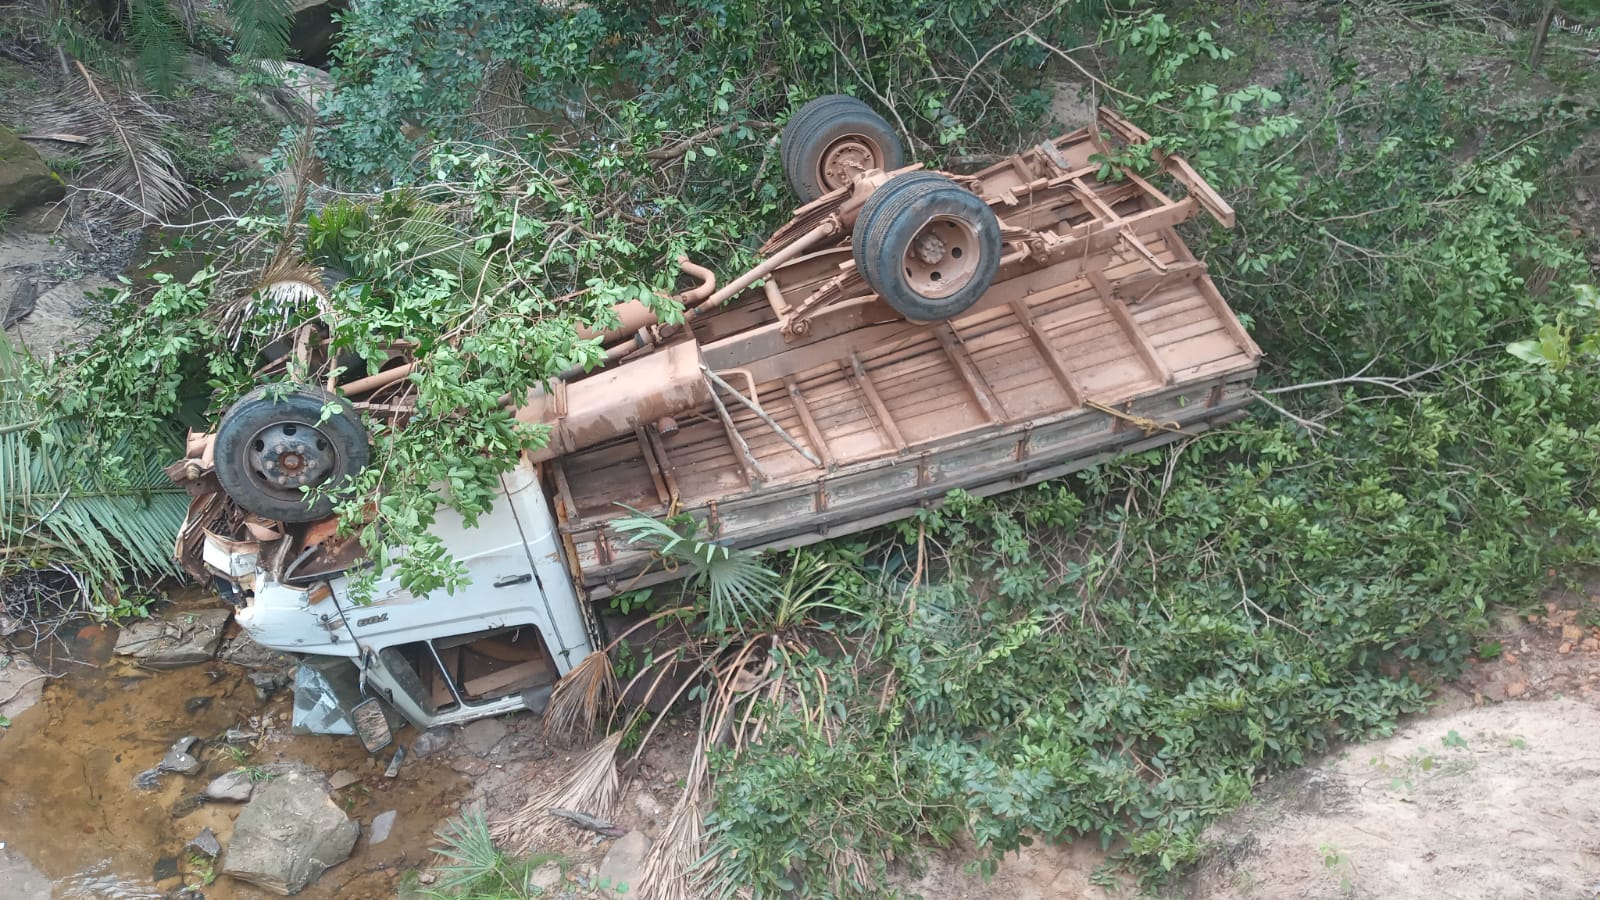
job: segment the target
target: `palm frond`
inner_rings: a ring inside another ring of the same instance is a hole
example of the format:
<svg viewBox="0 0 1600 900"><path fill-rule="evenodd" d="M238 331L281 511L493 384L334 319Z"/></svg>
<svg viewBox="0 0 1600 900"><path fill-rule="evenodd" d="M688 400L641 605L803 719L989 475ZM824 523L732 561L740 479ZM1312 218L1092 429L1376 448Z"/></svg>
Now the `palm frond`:
<svg viewBox="0 0 1600 900"><path fill-rule="evenodd" d="M630 514L612 521L611 527L631 543L645 543L662 556L693 567L688 580L692 587L705 589L707 593L706 623L714 631L743 631L753 623L764 623L771 618L771 607L778 583L778 575L763 564L758 553L719 544L699 536L697 529L680 531L670 525L624 505Z"/></svg>
<svg viewBox="0 0 1600 900"><path fill-rule="evenodd" d="M691 757L683 793L675 803L666 826L647 852L641 870L641 884L630 886L642 900L692 900L703 895L695 883L702 877L703 818L701 802L706 772L706 747L703 732Z"/></svg>
<svg viewBox="0 0 1600 900"><path fill-rule="evenodd" d="M289 49L289 34L293 9L289 0L228 0L226 6L229 17L234 27L236 52L248 57L278 60L285 58Z"/></svg>
<svg viewBox="0 0 1600 900"><path fill-rule="evenodd" d="M47 418L30 400L40 373L0 340L0 567L34 568L62 564L80 576L92 603L102 601L121 584L176 573L172 550L188 506L189 496L166 478L161 461L178 456L181 443L175 433L167 447L136 446L126 435L109 441L91 441L80 423Z"/></svg>
<svg viewBox="0 0 1600 900"><path fill-rule="evenodd" d="M522 853L554 849L561 838L563 830L570 830L559 818L550 814L552 808L579 810L600 819L609 818L614 812L619 795L619 780L615 760L624 733L618 732L602 740L582 755L565 778L559 781L542 781L519 810L490 829L491 836L499 845L513 852Z"/></svg>
<svg viewBox="0 0 1600 900"><path fill-rule="evenodd" d="M139 70L148 86L158 93L165 94L175 87L181 73L186 50L182 38L183 27L174 18L166 0L131 0L128 27L128 41L134 51Z"/></svg>
<svg viewBox="0 0 1600 900"><path fill-rule="evenodd" d="M546 734L569 734L581 730L591 734L602 709L608 709L614 706L618 694L615 670L609 652L598 651L590 654L558 681L543 716L543 728Z"/></svg>
<svg viewBox="0 0 1600 900"><path fill-rule="evenodd" d="M75 64L82 82L65 97L54 101L39 114L38 129L89 136L94 142L84 156L79 182L96 190L93 206L116 210L123 221L160 221L186 207L190 192L175 160L160 137L162 125L171 119L155 111L134 93L123 91L92 74L82 63Z"/></svg>

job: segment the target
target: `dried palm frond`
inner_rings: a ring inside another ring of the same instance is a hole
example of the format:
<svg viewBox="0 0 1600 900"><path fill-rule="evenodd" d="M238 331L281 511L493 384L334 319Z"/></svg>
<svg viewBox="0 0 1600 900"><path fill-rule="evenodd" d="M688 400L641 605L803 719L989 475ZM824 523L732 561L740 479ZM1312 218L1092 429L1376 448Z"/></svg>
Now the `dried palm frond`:
<svg viewBox="0 0 1600 900"><path fill-rule="evenodd" d="M591 733L602 709L613 706L617 697L617 682L614 668L609 652L599 651L589 655L558 681L543 716L543 727L546 735L575 733L580 730Z"/></svg>
<svg viewBox="0 0 1600 900"><path fill-rule="evenodd" d="M83 159L78 185L88 188L95 199L90 202L93 207L115 211L118 221L163 221L189 204L190 190L174 158L160 137L162 125L171 119L155 111L136 94L122 90L92 74L81 62L75 64L82 83L65 97L53 101L36 119L38 131L55 131L88 136L93 142Z"/></svg>
<svg viewBox="0 0 1600 900"><path fill-rule="evenodd" d="M528 853L551 850L570 826L549 812L553 808L581 811L599 819L609 818L613 813L619 797L619 781L615 759L623 734L619 732L605 738L583 754L563 781L541 784L518 811L492 827L491 832L496 843L514 853Z"/></svg>
<svg viewBox="0 0 1600 900"><path fill-rule="evenodd" d="M706 771L706 747L703 733L692 755L683 793L676 802L665 827L646 853L640 875L640 884L634 886L642 900L692 900L702 895L695 885L702 860L703 828L701 802Z"/></svg>

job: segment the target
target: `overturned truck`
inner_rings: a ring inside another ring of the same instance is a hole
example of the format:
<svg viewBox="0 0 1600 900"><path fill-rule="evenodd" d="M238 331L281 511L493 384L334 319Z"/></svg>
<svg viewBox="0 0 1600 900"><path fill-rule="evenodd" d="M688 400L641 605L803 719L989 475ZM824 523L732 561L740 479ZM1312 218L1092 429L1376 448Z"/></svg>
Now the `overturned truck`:
<svg viewBox="0 0 1600 900"><path fill-rule="evenodd" d="M1174 227L1201 210L1230 227L1234 212L1180 157L1154 159L1176 199L1130 168L1106 162L1149 136L1107 109L1091 124L967 176L907 166L893 129L859 100L827 96L798 110L783 133L784 171L806 204L765 244L762 263L719 288L713 272L685 259L679 265L702 283L678 295L686 322L664 326L640 303L616 310L623 327L600 336L608 362L593 372L572 371L518 403L518 418L551 426L550 442L502 477L503 495L473 529L443 515L435 530L471 574L471 586L450 596L418 596L382 580L370 605L351 604L347 576L364 564L358 539L338 536L328 500L303 491L348 475L366 463L367 444L355 417L319 415L332 394L322 388L262 389L244 397L169 472L196 495L177 550L189 571L215 580L256 642L303 656L298 705L309 727L348 732L352 721L330 685L344 684L344 702L372 696L421 729L544 704L556 679L604 644L593 601L682 575L650 565L650 552L619 539L611 524L631 508L659 516L686 511L721 543L742 548L788 548L893 522L957 488L982 496L1053 478L1121 454L1163 445L1243 414L1260 352ZM404 361L384 371L328 386L363 413L390 409L383 398L412 371Z"/></svg>

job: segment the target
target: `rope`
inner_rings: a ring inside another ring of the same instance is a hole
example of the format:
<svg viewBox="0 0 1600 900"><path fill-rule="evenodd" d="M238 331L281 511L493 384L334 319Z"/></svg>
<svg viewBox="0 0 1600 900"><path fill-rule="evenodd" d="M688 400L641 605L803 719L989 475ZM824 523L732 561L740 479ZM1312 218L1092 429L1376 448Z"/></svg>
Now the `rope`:
<svg viewBox="0 0 1600 900"><path fill-rule="evenodd" d="M1147 438L1161 431L1182 435L1191 435L1183 430L1175 420L1163 423L1150 418L1138 415L1111 407L1092 400L1085 400L1085 406L1121 420L1141 429Z"/></svg>

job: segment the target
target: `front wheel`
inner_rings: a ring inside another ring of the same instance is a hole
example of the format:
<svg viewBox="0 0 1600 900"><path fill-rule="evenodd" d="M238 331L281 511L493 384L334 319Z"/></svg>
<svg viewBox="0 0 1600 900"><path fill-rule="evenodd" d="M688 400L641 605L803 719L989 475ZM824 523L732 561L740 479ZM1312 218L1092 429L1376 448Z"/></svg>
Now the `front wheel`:
<svg viewBox="0 0 1600 900"><path fill-rule="evenodd" d="M370 453L369 436L346 401L341 412L321 419L325 405L341 401L335 395L311 386L268 385L251 391L229 408L219 424L214 446L216 473L225 493L245 511L273 520L291 523L316 521L330 516L338 498L334 495L366 466ZM314 489L309 496L302 488Z"/></svg>
<svg viewBox="0 0 1600 900"><path fill-rule="evenodd" d="M996 275L1002 250L998 217L982 199L944 176L928 172L914 172L895 177L873 192L862 207L854 230L853 247L856 264L867 284L898 312L915 321L945 320L966 311L988 290Z"/></svg>

